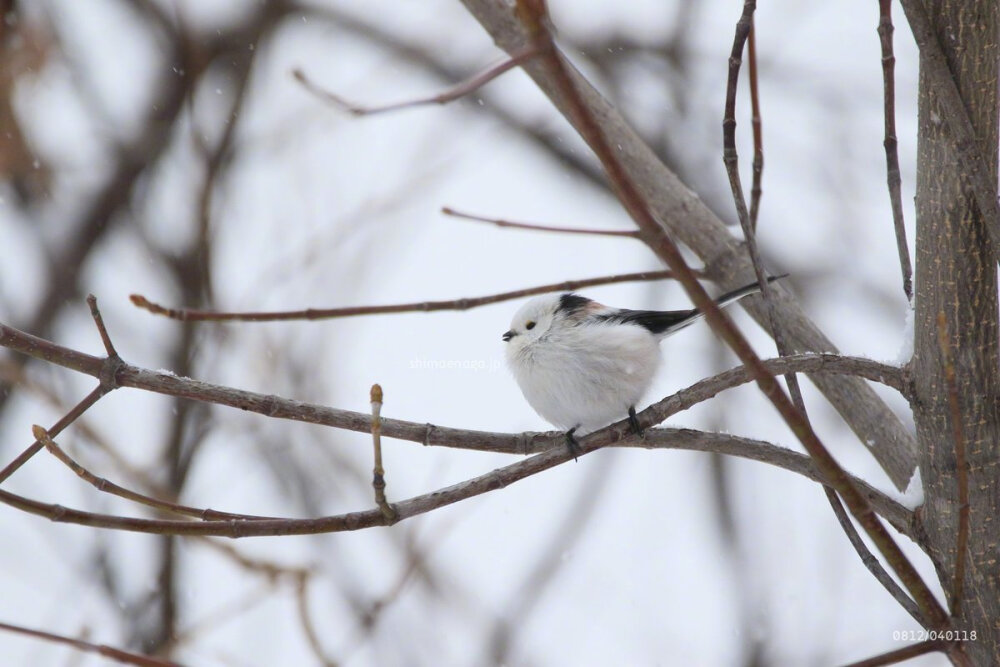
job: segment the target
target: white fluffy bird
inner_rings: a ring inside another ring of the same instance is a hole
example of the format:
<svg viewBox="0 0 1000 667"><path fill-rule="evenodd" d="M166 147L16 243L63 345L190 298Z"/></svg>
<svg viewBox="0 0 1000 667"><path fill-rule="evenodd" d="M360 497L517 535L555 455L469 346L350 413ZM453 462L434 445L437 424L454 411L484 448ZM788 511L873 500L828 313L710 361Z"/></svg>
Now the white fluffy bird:
<svg viewBox="0 0 1000 667"><path fill-rule="evenodd" d="M704 314L697 309L669 311L632 310L609 307L574 293L541 295L528 301L514 315L510 329L504 335L507 363L528 403L544 419L567 433L567 441L574 454L579 450L573 434L586 434L628 416L634 432L641 433L635 414L635 406L650 387L661 362L659 341L694 322ZM715 302L722 307L761 290L756 282L718 297ZM785 276L767 278L771 282Z"/></svg>

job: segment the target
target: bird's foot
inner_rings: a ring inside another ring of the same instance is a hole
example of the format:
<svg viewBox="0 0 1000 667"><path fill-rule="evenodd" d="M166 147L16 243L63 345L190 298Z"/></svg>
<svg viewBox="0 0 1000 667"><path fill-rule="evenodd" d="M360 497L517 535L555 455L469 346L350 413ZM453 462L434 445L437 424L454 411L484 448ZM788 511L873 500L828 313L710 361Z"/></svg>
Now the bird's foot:
<svg viewBox="0 0 1000 667"><path fill-rule="evenodd" d="M628 410L628 420L633 433L641 438L644 437L644 431L639 424L634 406L630 406Z"/></svg>
<svg viewBox="0 0 1000 667"><path fill-rule="evenodd" d="M566 442L569 452L573 457L574 461L578 461L578 456L583 453L581 447L574 434L578 427L574 427L565 433Z"/></svg>

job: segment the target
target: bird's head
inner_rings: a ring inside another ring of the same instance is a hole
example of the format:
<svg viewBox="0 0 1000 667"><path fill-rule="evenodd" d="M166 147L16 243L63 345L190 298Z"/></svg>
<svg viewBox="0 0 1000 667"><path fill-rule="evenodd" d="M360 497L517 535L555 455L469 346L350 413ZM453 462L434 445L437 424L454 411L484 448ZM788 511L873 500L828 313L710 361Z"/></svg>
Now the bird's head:
<svg viewBox="0 0 1000 667"><path fill-rule="evenodd" d="M594 302L573 293L542 295L529 300L515 313L509 330L503 334L503 340L509 344L508 354L513 354L531 345L552 331L576 321L583 315Z"/></svg>

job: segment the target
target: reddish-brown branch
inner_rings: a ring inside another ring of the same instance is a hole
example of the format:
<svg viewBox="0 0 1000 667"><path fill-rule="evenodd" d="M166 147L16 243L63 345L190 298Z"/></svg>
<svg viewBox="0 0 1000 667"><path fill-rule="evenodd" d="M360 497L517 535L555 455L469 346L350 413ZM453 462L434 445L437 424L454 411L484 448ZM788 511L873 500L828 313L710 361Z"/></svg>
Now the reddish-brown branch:
<svg viewBox="0 0 1000 667"><path fill-rule="evenodd" d="M41 630L37 630L11 624L0 622L0 630L33 637L54 643L70 646L82 652L95 653L118 662L145 667L180 667L176 663L153 657L130 652L103 644L98 644Z"/></svg>
<svg viewBox="0 0 1000 667"><path fill-rule="evenodd" d="M491 218L460 212L448 207L444 207L440 210L443 214L467 220L488 223L499 227L558 233L601 236L622 237L639 239L639 232L635 230L608 230L564 227L515 222L502 219Z"/></svg>
<svg viewBox="0 0 1000 667"><path fill-rule="evenodd" d="M895 59L893 51L893 27L891 15L892 0L879 0L880 19L877 31L879 35L882 55L885 136L884 142L887 170L887 181L904 292L910 302L913 297L913 274L910 256L906 238L901 193L901 180L895 124L895 94L894 73Z"/></svg>
<svg viewBox="0 0 1000 667"><path fill-rule="evenodd" d="M845 667L880 667L904 662L912 658L935 652L943 652L948 650L947 644L937 640L929 640L888 652L866 659L845 665Z"/></svg>
<svg viewBox="0 0 1000 667"><path fill-rule="evenodd" d="M606 276L587 279L574 280L483 296L441 301L429 301L399 304L287 311L261 312L221 312L182 308L178 309L168 308L150 301L141 295L134 294L129 297L133 304L152 313L183 321L247 321L254 322L325 319L369 315L458 310L462 311L482 306L551 292L570 291L591 287L625 282L673 279L675 275L670 271L652 271ZM699 271L697 275L704 275Z"/></svg>
<svg viewBox="0 0 1000 667"><path fill-rule="evenodd" d="M452 88L442 93L429 97L377 106L366 106L354 104L335 94L322 88L310 80L301 68L293 69L293 75L310 93L331 104L356 116L369 115L433 104L445 104L461 98L475 91L504 73L516 67L538 54L532 47L514 55L460 83Z"/></svg>

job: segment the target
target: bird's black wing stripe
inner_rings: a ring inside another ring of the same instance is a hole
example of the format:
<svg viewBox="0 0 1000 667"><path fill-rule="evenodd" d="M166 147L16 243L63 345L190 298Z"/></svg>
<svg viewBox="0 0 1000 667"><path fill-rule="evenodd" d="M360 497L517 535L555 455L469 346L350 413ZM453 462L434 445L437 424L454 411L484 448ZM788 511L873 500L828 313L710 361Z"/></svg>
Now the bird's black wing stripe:
<svg viewBox="0 0 1000 667"><path fill-rule="evenodd" d="M697 310L662 311L634 310L621 310L614 313L603 316L599 319L611 322L636 324L645 328L655 335L660 335L681 328L695 319L700 315Z"/></svg>
<svg viewBox="0 0 1000 667"><path fill-rule="evenodd" d="M565 293L560 296L557 312L561 312L567 315L571 315L581 311L590 304L592 300L574 293Z"/></svg>

